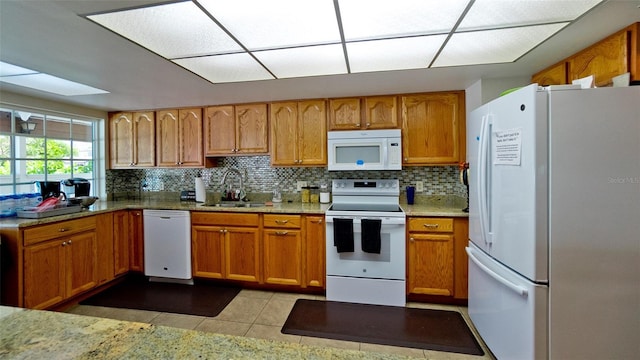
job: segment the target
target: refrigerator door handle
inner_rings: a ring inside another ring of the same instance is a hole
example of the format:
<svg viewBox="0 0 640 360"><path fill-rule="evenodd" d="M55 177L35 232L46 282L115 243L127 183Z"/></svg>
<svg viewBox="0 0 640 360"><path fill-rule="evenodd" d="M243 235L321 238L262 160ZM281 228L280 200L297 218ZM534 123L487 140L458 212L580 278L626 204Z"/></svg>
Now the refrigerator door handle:
<svg viewBox="0 0 640 360"><path fill-rule="evenodd" d="M517 285L504 278L493 271L483 264L477 259L473 253L473 249L466 247L465 250L472 261L483 271L494 279L502 284L510 290L523 297L528 297L528 291L526 288Z"/></svg>
<svg viewBox="0 0 640 360"><path fill-rule="evenodd" d="M484 243L488 244L492 243L488 228L489 228L489 213L488 199L489 197L487 192L488 172L487 158L490 141L489 131L490 123L490 114L482 117L482 123L480 133L480 138L478 156L478 173L477 180L479 211L479 223Z"/></svg>

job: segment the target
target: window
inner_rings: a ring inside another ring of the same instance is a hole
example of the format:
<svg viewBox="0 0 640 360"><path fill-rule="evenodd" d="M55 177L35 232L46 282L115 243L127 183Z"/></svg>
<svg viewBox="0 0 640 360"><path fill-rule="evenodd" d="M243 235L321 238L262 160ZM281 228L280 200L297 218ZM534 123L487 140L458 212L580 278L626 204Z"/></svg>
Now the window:
<svg viewBox="0 0 640 360"><path fill-rule="evenodd" d="M36 111L0 107L0 195L26 193L34 192L33 181L60 181L64 179L75 177L85 178L92 183L92 192L95 192L93 184L96 179L96 140L97 122L93 119L44 112L40 110Z"/></svg>

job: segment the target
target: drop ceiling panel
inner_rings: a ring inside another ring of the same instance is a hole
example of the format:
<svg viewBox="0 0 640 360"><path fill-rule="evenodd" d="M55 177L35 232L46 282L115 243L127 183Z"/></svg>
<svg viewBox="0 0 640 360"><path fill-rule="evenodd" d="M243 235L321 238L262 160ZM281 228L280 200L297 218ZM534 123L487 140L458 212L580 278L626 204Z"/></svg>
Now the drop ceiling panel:
<svg viewBox="0 0 640 360"><path fill-rule="evenodd" d="M453 35L434 63L434 67L467 65L474 64L484 64L512 62L543 41L557 32L569 23L555 24L503 29L461 33Z"/></svg>
<svg viewBox="0 0 640 360"><path fill-rule="evenodd" d="M326 75L343 74L347 73L347 69L342 45L338 44L334 45L325 45L275 50L254 52L254 54L277 78L287 78Z"/></svg>
<svg viewBox="0 0 640 360"><path fill-rule="evenodd" d="M387 0L340 0L339 3L343 29L346 41L413 35L421 35L441 33L448 33L453 27L467 5L469 0L398 0L391 2Z"/></svg>
<svg viewBox="0 0 640 360"><path fill-rule="evenodd" d="M184 57L217 54L242 51L242 48L193 3L188 1L163 5L88 16L88 18L108 28L162 56L170 59Z"/></svg>
<svg viewBox="0 0 640 360"><path fill-rule="evenodd" d="M464 18L458 28L459 31L528 25L570 21L575 19L602 1L600 0L476 0L471 8Z"/></svg>
<svg viewBox="0 0 640 360"><path fill-rule="evenodd" d="M98 94L104 94L109 92L103 90L75 82L59 78L48 74L40 73L33 74L10 76L0 78L0 81L16 85L30 88L65 96L72 96Z"/></svg>
<svg viewBox="0 0 640 360"><path fill-rule="evenodd" d="M221 1L211 0L200 0L199 3L247 48L251 50L333 43L340 42L340 37L333 0L274 0L270 1L248 0Z"/></svg>
<svg viewBox="0 0 640 360"><path fill-rule="evenodd" d="M351 67L351 71L355 73L360 72L383 71L406 69L426 68L430 64L438 50L446 38L446 35L434 35L428 36L382 40L347 43L347 51Z"/></svg>
<svg viewBox="0 0 640 360"><path fill-rule="evenodd" d="M267 71L247 53L239 53L237 54L220 55L212 56L191 58L174 60L174 62L214 83L219 83L249 81L273 79L273 76Z"/></svg>

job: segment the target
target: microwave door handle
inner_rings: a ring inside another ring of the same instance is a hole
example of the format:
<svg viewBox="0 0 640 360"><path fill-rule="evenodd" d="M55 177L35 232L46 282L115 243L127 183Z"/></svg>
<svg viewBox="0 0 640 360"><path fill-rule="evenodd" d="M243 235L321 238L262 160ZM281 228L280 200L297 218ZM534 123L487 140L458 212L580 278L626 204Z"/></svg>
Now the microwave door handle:
<svg viewBox="0 0 640 360"><path fill-rule="evenodd" d="M388 150L389 144L387 139L385 139L383 143L382 149L383 153L382 159L382 163L381 165L385 166L389 164L388 154Z"/></svg>

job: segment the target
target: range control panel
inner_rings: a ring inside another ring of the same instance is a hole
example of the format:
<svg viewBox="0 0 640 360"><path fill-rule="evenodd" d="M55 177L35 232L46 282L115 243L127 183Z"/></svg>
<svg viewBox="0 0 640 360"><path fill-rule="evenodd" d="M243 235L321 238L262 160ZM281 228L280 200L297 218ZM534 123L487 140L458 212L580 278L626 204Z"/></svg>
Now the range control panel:
<svg viewBox="0 0 640 360"><path fill-rule="evenodd" d="M332 190L334 195L399 195L399 180L395 179L383 179L379 180L359 179L341 179L332 181Z"/></svg>

